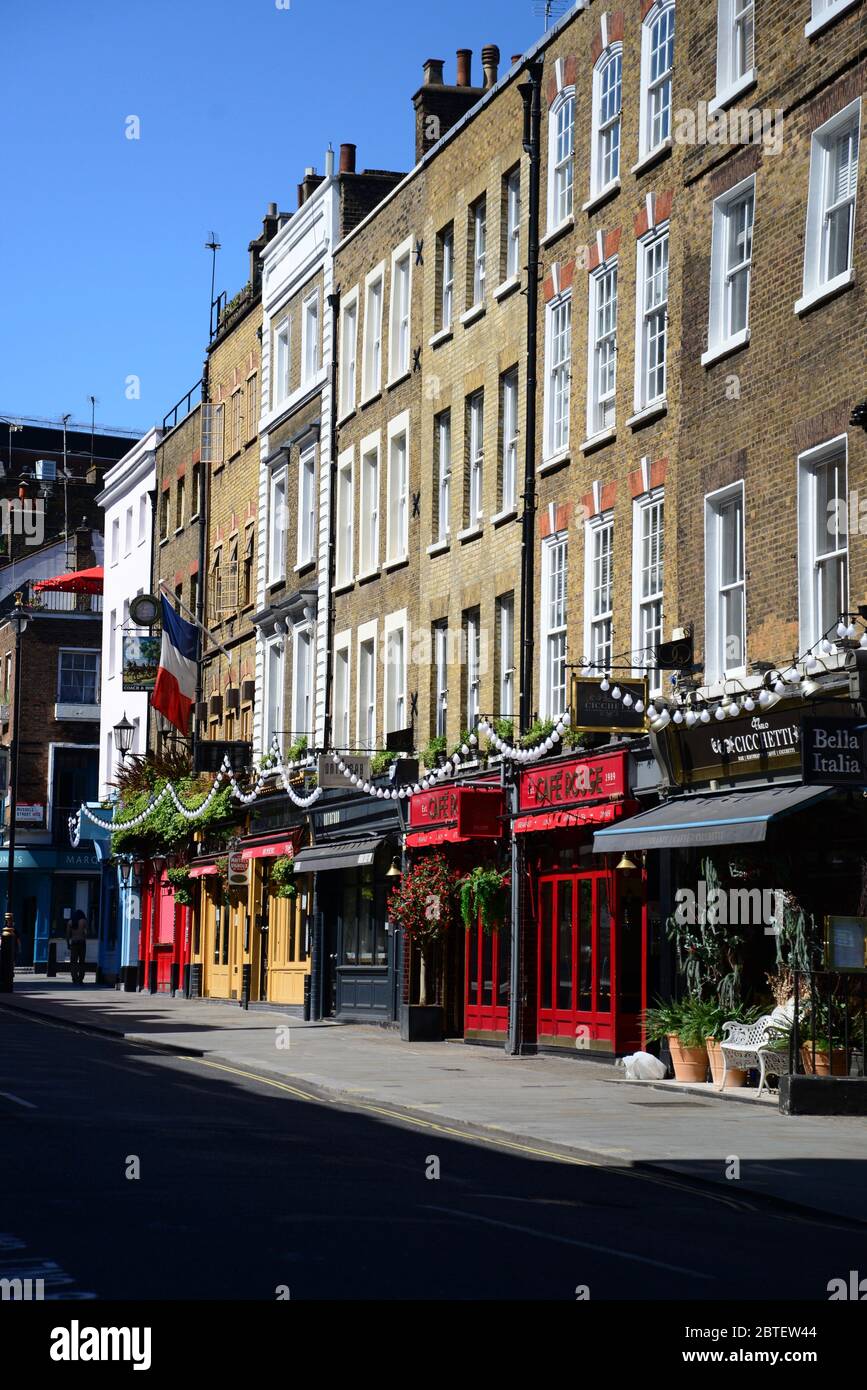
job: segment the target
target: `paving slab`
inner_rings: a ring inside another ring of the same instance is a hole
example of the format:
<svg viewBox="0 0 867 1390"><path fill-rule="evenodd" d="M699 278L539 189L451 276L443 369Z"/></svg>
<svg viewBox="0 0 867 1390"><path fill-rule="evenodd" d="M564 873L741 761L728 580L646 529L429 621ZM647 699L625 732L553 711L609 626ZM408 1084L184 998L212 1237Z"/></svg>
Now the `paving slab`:
<svg viewBox="0 0 867 1390"><path fill-rule="evenodd" d="M393 1029L326 1021L311 1023L278 1009L245 1009L220 1002L126 993L96 986L73 987L67 980L27 976L16 980L14 995L0 997L0 1006L37 1014L45 1018L296 1083L352 1101L374 1102L593 1156L603 1161L658 1168L697 1180L723 1184L743 1198L746 1192L867 1223L867 1118L783 1117L773 1102L732 1101L711 1087L627 1081L619 1068L571 1056L508 1057L501 1048L472 1045L459 1040L420 1044L404 1043Z"/></svg>

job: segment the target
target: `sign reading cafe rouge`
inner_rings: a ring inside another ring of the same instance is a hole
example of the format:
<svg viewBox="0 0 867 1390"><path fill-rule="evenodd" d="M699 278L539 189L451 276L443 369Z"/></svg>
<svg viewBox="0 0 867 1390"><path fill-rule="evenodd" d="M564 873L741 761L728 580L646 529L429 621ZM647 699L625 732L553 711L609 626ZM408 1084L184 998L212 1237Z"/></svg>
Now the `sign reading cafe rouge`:
<svg viewBox="0 0 867 1390"><path fill-rule="evenodd" d="M581 803L624 796L626 792L626 752L617 752L596 757L592 756L520 773L519 807L523 811L531 811L562 808Z"/></svg>

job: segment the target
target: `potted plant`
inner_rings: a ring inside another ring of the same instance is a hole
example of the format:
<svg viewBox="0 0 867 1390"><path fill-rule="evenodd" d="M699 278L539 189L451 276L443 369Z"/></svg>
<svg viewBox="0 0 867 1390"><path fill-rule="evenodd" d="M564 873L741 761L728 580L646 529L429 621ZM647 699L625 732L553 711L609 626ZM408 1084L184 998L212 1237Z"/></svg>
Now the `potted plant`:
<svg viewBox="0 0 867 1390"><path fill-rule="evenodd" d="M297 887L294 876L294 858L285 855L274 859L270 869L269 878L274 888L275 896L279 898L292 899L297 898Z"/></svg>
<svg viewBox="0 0 867 1390"><path fill-rule="evenodd" d="M726 1089L746 1086L747 1071L737 1068L730 1068L726 1071L721 1049L721 1043L723 1036L723 1023L728 1022L752 1022L759 1016L756 1007L739 1004L732 1008L723 1008L717 1004L708 1006L708 1020L711 1028L705 1040L713 1085L720 1087L724 1073Z"/></svg>
<svg viewBox="0 0 867 1390"><path fill-rule="evenodd" d="M800 1025L801 1061L806 1074L821 1076L848 1076L848 1055L845 1043L845 1007L842 999L833 998L829 999L818 998L809 1002L809 1008Z"/></svg>
<svg viewBox="0 0 867 1390"><path fill-rule="evenodd" d="M713 1006L693 995L681 1001L658 1005L645 1013L645 1029L648 1040L655 1041L667 1040L676 1080L686 1082L704 1082L707 1076L708 1054L705 1040L714 1025Z"/></svg>
<svg viewBox="0 0 867 1390"><path fill-rule="evenodd" d="M443 1009L432 1000L432 970L435 947L454 926L455 875L445 856L436 852L426 856L406 869L399 884L390 895L388 907L390 921L402 930L420 955L419 1003L401 1005L400 1022L401 1039L408 1041L439 1041L443 1035Z"/></svg>
<svg viewBox="0 0 867 1390"><path fill-rule="evenodd" d="M484 932L490 933L499 929L504 923L508 905L509 878L495 868L477 865L470 874L460 880L459 889L461 916L466 929L470 930L480 918Z"/></svg>

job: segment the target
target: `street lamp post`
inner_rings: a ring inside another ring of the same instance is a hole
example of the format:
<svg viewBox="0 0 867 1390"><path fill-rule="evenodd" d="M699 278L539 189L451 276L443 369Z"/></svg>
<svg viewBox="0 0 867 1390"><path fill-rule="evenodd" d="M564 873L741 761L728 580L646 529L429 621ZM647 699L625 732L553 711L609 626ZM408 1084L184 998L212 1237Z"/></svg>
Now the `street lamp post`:
<svg viewBox="0 0 867 1390"><path fill-rule="evenodd" d="M135 727L128 719L124 711L124 717L113 728L115 747L120 756L122 765L124 763L126 754L130 752L135 734Z"/></svg>
<svg viewBox="0 0 867 1390"><path fill-rule="evenodd" d="M17 809L18 758L20 719L21 663L21 638L27 626L29 615L23 604L23 594L19 590L15 595L15 606L8 618L15 630L15 647L13 692L13 723L9 767L9 796L10 816L7 844L8 861L7 866L6 909L3 929L0 935L0 993L13 993L16 936L14 924L14 870Z"/></svg>

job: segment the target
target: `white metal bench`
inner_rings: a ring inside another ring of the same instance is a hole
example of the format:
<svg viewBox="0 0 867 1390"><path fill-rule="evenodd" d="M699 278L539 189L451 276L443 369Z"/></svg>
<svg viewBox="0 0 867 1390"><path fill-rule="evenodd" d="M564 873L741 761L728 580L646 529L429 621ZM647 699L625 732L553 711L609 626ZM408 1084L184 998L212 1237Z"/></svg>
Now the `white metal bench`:
<svg viewBox="0 0 867 1390"><path fill-rule="evenodd" d="M720 1044L724 1065L720 1090L724 1089L727 1069L746 1069L757 1067L761 1071L757 1095L762 1094L768 1074L780 1076L789 1071L789 1050L785 1036L792 1027L794 1016L794 998L750 1024L731 1020L723 1024L724 1037Z"/></svg>

